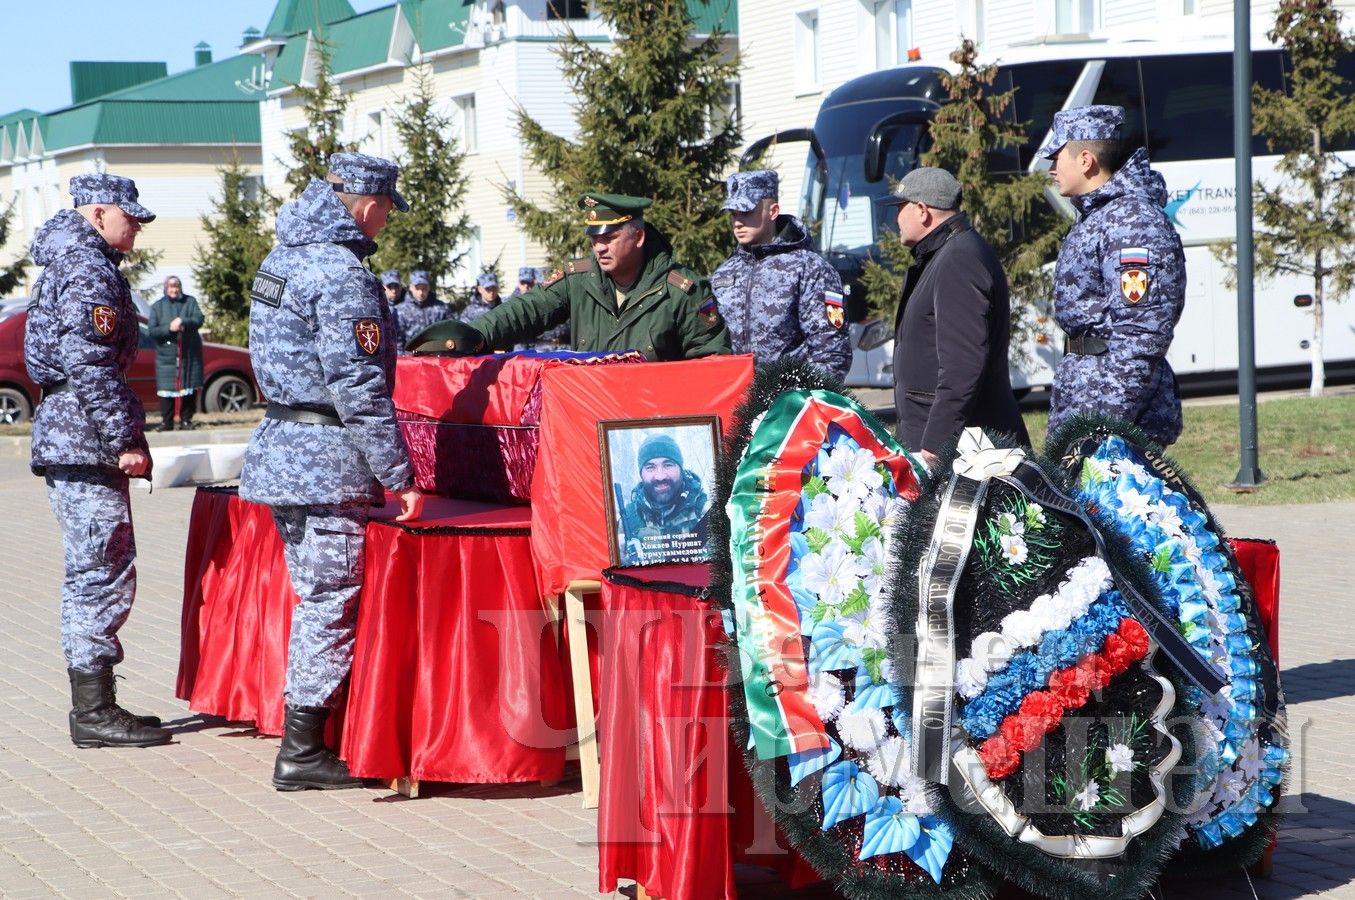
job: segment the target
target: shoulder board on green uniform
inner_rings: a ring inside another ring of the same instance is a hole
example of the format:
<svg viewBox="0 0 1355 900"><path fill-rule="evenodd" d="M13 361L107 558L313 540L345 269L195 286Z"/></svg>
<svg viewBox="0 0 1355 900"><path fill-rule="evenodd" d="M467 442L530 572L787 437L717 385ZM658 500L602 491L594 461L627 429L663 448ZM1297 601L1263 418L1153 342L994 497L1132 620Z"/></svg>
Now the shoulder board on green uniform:
<svg viewBox="0 0 1355 900"><path fill-rule="evenodd" d="M565 264L564 271L565 275L570 275L588 271L594 268L595 264L595 259L591 256L587 256L570 260Z"/></svg>
<svg viewBox="0 0 1355 900"><path fill-rule="evenodd" d="M565 273L562 269L558 268L552 271L539 285L543 288L548 287L563 278Z"/></svg>
<svg viewBox="0 0 1355 900"><path fill-rule="evenodd" d="M690 293L695 285L694 281L675 270L669 272L667 279L668 283L677 287L685 293Z"/></svg>

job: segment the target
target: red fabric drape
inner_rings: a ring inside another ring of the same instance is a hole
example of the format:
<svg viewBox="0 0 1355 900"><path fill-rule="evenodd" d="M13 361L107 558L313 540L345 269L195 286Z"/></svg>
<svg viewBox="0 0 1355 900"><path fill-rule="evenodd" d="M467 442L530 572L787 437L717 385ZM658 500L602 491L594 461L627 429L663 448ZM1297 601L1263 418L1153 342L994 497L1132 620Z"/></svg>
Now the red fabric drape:
<svg viewBox="0 0 1355 900"><path fill-rule="evenodd" d="M370 777L500 783L559 779L569 734L562 664L553 628L547 627L530 553L529 510L429 497L422 521L406 529L375 519L367 530L365 587L360 599L353 674L347 704L342 751L357 774ZM234 491L199 490L191 517L185 564L185 596L177 693L194 710L238 721L253 721L262 733L281 733L287 645L294 596L269 508L240 500ZM374 515L393 516L393 503Z"/></svg>
<svg viewBox="0 0 1355 900"><path fill-rule="evenodd" d="M598 421L716 414L726 435L732 426L732 411L741 402L753 376L752 356L713 356L689 361L613 366L554 366L543 370L540 451L532 487L533 520L532 531L533 548L544 590L560 594L572 580L596 580L609 564Z"/></svg>
<svg viewBox="0 0 1355 900"><path fill-rule="evenodd" d="M564 678L553 626L542 605L526 536L426 537L376 523L368 531L368 574L359 611L358 633L342 752L355 776L391 778L406 773L415 779L476 783L558 780L563 774L564 748L574 738L564 719Z"/></svg>

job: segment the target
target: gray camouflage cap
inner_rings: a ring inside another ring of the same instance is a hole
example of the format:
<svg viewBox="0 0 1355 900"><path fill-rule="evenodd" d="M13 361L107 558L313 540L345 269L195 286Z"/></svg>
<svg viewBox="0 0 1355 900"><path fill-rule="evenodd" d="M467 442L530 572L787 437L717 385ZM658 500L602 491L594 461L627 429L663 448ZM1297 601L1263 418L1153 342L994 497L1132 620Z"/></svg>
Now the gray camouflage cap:
<svg viewBox="0 0 1355 900"><path fill-rule="evenodd" d="M1045 158L1053 158L1064 145L1070 141L1119 140L1125 116L1124 110L1121 106L1093 105L1061 110L1055 114L1048 143L1038 153Z"/></svg>
<svg viewBox="0 0 1355 900"><path fill-rule="evenodd" d="M401 276L399 270L386 270L381 275L381 282L383 286L396 285L401 285Z"/></svg>
<svg viewBox="0 0 1355 900"><path fill-rule="evenodd" d="M728 176L726 180L727 199L721 208L726 211L745 212L753 210L763 200L777 200L779 196L779 177L775 171L767 170L754 170L756 171L737 172Z"/></svg>
<svg viewBox="0 0 1355 900"><path fill-rule="evenodd" d="M417 286L430 286L431 284L427 271L421 270L416 270L411 272L409 280L410 287Z"/></svg>
<svg viewBox="0 0 1355 900"><path fill-rule="evenodd" d="M153 221L157 217L150 210L138 203L139 192L133 179L104 173L92 173L73 176L70 180L69 187L75 208L93 204L114 205L142 223Z"/></svg>
<svg viewBox="0 0 1355 900"><path fill-rule="evenodd" d="M329 173L342 181L333 185L335 190L351 194L389 196L396 208L403 212L410 210L409 204L396 190L396 182L399 172L398 165L387 159L359 153L342 152L331 155L329 159Z"/></svg>

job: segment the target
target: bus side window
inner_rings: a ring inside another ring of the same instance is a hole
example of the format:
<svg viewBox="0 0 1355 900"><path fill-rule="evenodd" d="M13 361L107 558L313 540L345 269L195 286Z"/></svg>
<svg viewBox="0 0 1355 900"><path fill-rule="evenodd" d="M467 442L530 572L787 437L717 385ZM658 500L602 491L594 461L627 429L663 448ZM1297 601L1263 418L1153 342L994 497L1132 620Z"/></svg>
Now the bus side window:
<svg viewBox="0 0 1355 900"><path fill-rule="evenodd" d="M1027 171L1052 125L1054 114L1062 108L1082 72L1086 61L1081 59L1018 64L1000 71L998 75L1008 74L1012 81L1002 84L1003 90L1015 85L1016 94L1007 114L1010 121L1026 123L1027 140L1019 149L1019 171Z"/></svg>
<svg viewBox="0 0 1355 900"><path fill-rule="evenodd" d="M1156 163L1177 161L1233 158L1232 62L1229 54L1199 54L1142 59L1142 76L1148 111L1148 146L1151 159Z"/></svg>

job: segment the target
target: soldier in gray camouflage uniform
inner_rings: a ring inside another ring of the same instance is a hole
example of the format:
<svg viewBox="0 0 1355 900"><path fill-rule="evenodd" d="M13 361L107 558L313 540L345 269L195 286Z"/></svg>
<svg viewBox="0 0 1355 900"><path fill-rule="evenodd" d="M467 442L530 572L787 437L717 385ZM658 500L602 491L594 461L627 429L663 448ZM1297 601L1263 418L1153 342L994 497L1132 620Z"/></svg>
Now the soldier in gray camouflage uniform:
<svg viewBox="0 0 1355 900"><path fill-rule="evenodd" d="M117 633L129 615L136 589L135 542L128 492L128 477L150 477L151 463L144 435L144 409L124 377L138 350L139 331L129 286L117 268L124 254L132 249L142 224L155 216L140 203L133 180L104 173L74 176L69 183L75 209L61 210L38 230L30 250L35 262L46 267L34 286L25 332L25 356L29 377L45 391L33 423L31 469L46 479L50 505L63 531L65 575L62 588L61 631L72 695L69 729L77 747L154 746L172 740L156 717L136 717L116 704L113 667L124 659Z"/></svg>
<svg viewBox="0 0 1355 900"><path fill-rule="evenodd" d="M622 565L692 561L705 558L704 544L707 534L707 494L699 476L683 467L683 456L675 440L668 434L658 433L646 438L637 455L637 464L641 480L633 489L622 513ZM683 549L672 546L674 541L683 542Z"/></svg>
<svg viewBox="0 0 1355 900"><path fill-rule="evenodd" d="M410 340L430 325L436 322L453 318L451 307L432 296L433 291L431 281L427 272L422 270L415 270L410 274L408 299L400 307L398 314L399 339L398 343L399 351L403 354Z"/></svg>
<svg viewBox="0 0 1355 900"><path fill-rule="evenodd" d="M363 547L370 506L384 501L383 488L399 496L401 521L417 518L423 504L391 399L396 351L390 312L377 280L362 264L392 208L409 209L394 187L399 169L390 161L360 154L333 154L327 180L312 180L299 199L281 208L276 225L278 244L261 265L251 290L250 347L254 373L270 404L247 449L240 489L242 498L272 506L293 586L301 601L294 612L288 653L285 729L272 780L278 790L349 788L361 785L324 743L324 725L339 688L350 672L357 602L363 579Z"/></svg>
<svg viewBox="0 0 1355 900"><path fill-rule="evenodd" d="M850 368L852 355L840 276L813 248L809 233L795 216L781 214L778 200L779 180L775 171L736 172L726 179L727 200L723 208L730 211L737 249L711 276L710 282L729 329L733 353L752 353L759 365L787 357L807 360L842 378Z"/></svg>
<svg viewBox="0 0 1355 900"><path fill-rule="evenodd" d="M1051 432L1077 413L1102 413L1140 426L1151 439L1165 446L1177 440L1183 427L1176 377L1165 357L1184 306L1186 282L1185 262L1181 239L1163 210L1167 197L1164 178L1150 168L1146 151L1140 147L1121 165L1120 130L1125 114L1119 106L1088 106L1061 111L1055 115L1052 138L1041 153L1054 162L1050 173L1061 194L1070 198L1080 215L1061 246L1055 273L1055 320L1068 336L1067 352L1058 365L1052 391L1049 422Z"/></svg>

